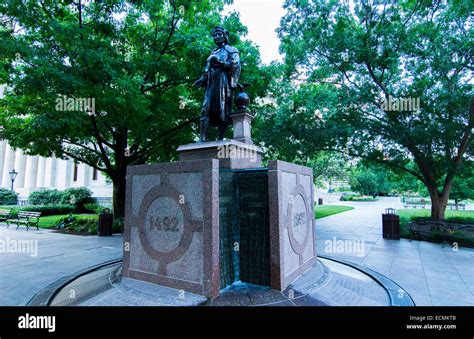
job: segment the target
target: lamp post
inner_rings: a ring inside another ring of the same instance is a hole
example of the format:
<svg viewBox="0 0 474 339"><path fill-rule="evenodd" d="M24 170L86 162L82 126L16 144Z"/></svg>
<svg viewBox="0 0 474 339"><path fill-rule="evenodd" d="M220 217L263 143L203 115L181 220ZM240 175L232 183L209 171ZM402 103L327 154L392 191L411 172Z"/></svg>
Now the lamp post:
<svg viewBox="0 0 474 339"><path fill-rule="evenodd" d="M12 184L11 185L11 189L13 192L14 188L14 182L16 178L16 177L18 174L19 173L14 170L16 169L12 169L9 173Z"/></svg>

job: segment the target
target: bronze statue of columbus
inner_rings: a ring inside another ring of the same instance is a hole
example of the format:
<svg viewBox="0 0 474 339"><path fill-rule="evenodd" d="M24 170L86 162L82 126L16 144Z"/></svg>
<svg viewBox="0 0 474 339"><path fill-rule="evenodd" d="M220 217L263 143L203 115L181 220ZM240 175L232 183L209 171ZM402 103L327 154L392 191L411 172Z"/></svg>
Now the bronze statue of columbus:
<svg viewBox="0 0 474 339"><path fill-rule="evenodd" d="M229 117L232 111L233 94L238 85L241 69L239 53L237 49L229 45L229 32L222 27L218 26L213 29L212 34L217 48L213 50L207 60L204 74L194 83L197 86L206 88L205 96L201 112L200 133L200 140L203 142L207 140L209 126L218 127L219 135L219 140L223 139L227 127L232 123Z"/></svg>

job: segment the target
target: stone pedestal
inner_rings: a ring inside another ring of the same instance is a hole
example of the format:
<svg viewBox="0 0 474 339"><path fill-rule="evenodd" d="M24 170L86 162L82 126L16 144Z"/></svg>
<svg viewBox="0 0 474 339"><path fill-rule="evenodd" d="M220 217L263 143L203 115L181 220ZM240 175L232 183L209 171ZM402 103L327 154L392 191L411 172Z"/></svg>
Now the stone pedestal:
<svg viewBox="0 0 474 339"><path fill-rule="evenodd" d="M125 221L123 276L129 277L211 297L217 296L220 290L236 280L266 285L281 292L316 262L313 178L312 169L280 161L269 161L269 168L241 169L222 168L219 159L204 159L162 164L133 166L128 168Z"/></svg>
<svg viewBox="0 0 474 339"><path fill-rule="evenodd" d="M255 116L245 111L241 112L233 113L230 117L233 122L233 139L239 141L249 144L253 144L251 137L251 122Z"/></svg>
<svg viewBox="0 0 474 339"><path fill-rule="evenodd" d="M262 149L254 145L234 140L219 140L221 141L201 142L193 143L181 146L177 149L180 161L211 159L217 159L219 162L219 167L230 169L257 168L261 167L262 156L263 152Z"/></svg>
<svg viewBox="0 0 474 339"><path fill-rule="evenodd" d="M225 140L187 144L178 148L180 162L129 167L127 173L127 194L125 220L123 276L129 277L211 297L217 296L220 290L237 281L269 286L276 290L282 291L316 263L313 176L312 169L280 161L269 161L268 169L262 167L262 150L251 141L250 126L253 116L244 111L232 115L234 126L234 140Z"/></svg>

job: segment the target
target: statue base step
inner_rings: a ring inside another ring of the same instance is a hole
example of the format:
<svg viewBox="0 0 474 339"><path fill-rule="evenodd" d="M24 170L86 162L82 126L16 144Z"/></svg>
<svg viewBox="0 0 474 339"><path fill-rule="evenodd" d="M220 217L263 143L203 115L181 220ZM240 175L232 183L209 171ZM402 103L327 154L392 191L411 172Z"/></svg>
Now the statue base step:
<svg viewBox="0 0 474 339"><path fill-rule="evenodd" d="M263 150L255 145L231 139L232 140L224 140L204 142L198 142L179 146L177 150L179 154L179 160L182 161L194 160L213 159L219 160L219 167L232 169L249 168L260 168L261 166Z"/></svg>

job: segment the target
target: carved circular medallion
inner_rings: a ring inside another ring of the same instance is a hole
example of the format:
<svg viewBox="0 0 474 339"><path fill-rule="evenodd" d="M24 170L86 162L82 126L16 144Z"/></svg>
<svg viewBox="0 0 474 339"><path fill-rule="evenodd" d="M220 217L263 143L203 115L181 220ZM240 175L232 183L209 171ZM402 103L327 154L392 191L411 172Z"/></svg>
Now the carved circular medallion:
<svg viewBox="0 0 474 339"><path fill-rule="evenodd" d="M288 200L287 217L287 223L290 243L296 254L302 255L305 249L309 238L309 233L311 229L311 224L312 220L311 215L311 210L309 206L305 191L301 185L297 185L291 193Z"/></svg>
<svg viewBox="0 0 474 339"><path fill-rule="evenodd" d="M137 222L139 237L143 247L149 256L158 260L169 262L177 261L187 250L192 240L193 230L189 207L184 201L180 201L181 194L169 184L152 188L145 196L140 207Z"/></svg>

